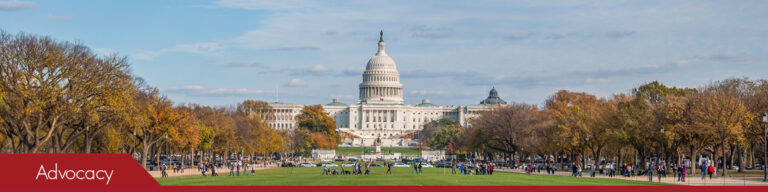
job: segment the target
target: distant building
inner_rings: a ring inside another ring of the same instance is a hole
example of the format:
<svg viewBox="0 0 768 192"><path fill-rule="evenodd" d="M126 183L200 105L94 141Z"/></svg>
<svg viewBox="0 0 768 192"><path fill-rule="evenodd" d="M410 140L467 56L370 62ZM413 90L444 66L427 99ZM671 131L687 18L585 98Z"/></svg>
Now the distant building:
<svg viewBox="0 0 768 192"><path fill-rule="evenodd" d="M421 156L422 160L427 161L440 161L446 159L445 152L444 150L424 150L422 151L421 152Z"/></svg>
<svg viewBox="0 0 768 192"><path fill-rule="evenodd" d="M337 157L336 156L335 150L331 149L332 150L313 149L311 154L312 156L312 158L324 160L325 161L329 160L333 160Z"/></svg>
<svg viewBox="0 0 768 192"><path fill-rule="evenodd" d="M424 125L434 120L449 119L458 122L465 127L469 126L468 120L477 117L482 111L488 111L497 106L502 106L508 104L499 97L495 87L490 91L489 96L477 105L459 106L441 106L433 104L427 99L423 99L421 103L414 106L404 104L403 89L394 60L385 51L385 44L382 31L378 45L378 52L367 62L366 69L362 75L363 79L359 86L359 99L357 103L349 105L335 99L330 103L323 105L324 110L336 121L338 133L343 137L341 147L350 146L373 146L375 141L379 139L383 147L417 147L419 141L413 138L418 131L422 130ZM275 120L267 123L278 129L292 129L298 126L294 118L299 115L303 105L280 103L270 103L275 111Z"/></svg>

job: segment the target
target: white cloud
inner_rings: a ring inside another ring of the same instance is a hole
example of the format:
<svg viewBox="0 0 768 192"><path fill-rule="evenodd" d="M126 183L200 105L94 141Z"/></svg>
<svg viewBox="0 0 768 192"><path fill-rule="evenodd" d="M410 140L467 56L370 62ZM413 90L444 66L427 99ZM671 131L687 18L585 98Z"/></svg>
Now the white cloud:
<svg viewBox="0 0 768 192"><path fill-rule="evenodd" d="M94 48L93 51L97 54L104 56L108 56L116 53L115 51L107 48Z"/></svg>
<svg viewBox="0 0 768 192"><path fill-rule="evenodd" d="M308 50L320 50L320 47L316 46L283 46L278 48L277 49L277 50L284 51L292 51L297 50L295 51Z"/></svg>
<svg viewBox="0 0 768 192"><path fill-rule="evenodd" d="M19 10L35 8L37 7L37 4L36 4L32 2L22 1L13 0L11 1L4 1L0 2L0 11L19 11Z"/></svg>
<svg viewBox="0 0 768 192"><path fill-rule="evenodd" d="M217 97L240 96L251 96L258 95L263 93L267 93L267 91L258 89L254 90L245 88L214 88L210 89L203 86L197 85L186 85L181 87L159 88L163 92L173 94L181 94L190 96L203 97Z"/></svg>
<svg viewBox="0 0 768 192"><path fill-rule="evenodd" d="M301 87L306 85L305 81L303 79L297 78L292 78L286 85L286 86L293 87Z"/></svg>
<svg viewBox="0 0 768 192"><path fill-rule="evenodd" d="M689 67L691 64L692 63L688 60L679 60L675 62L675 65L679 67Z"/></svg>
<svg viewBox="0 0 768 192"><path fill-rule="evenodd" d="M610 80L606 78L592 78L590 77L585 80L586 83L606 83L610 82Z"/></svg>
<svg viewBox="0 0 768 192"><path fill-rule="evenodd" d="M343 70L342 75L347 76L356 76L360 75L365 71L364 66L361 65L357 67L349 67Z"/></svg>
<svg viewBox="0 0 768 192"><path fill-rule="evenodd" d="M313 66L311 70L315 72L325 72L329 70L324 66L322 65L316 65L314 66Z"/></svg>
<svg viewBox="0 0 768 192"><path fill-rule="evenodd" d="M300 76L311 75L316 76L329 75L332 73L331 72L326 66L318 64L311 67L296 69L284 69L290 72L289 74L295 76Z"/></svg>
<svg viewBox="0 0 768 192"><path fill-rule="evenodd" d="M209 42L203 42L205 43L185 44L178 45L175 47L167 50L170 51L188 52L191 53L205 55L215 55L218 51L222 49L221 45L219 43Z"/></svg>
<svg viewBox="0 0 768 192"><path fill-rule="evenodd" d="M133 58L141 60L152 60L156 57L166 53L175 52L182 52L195 54L209 56L218 55L218 51L222 49L222 47L219 43L213 42L201 42L203 43L187 44L180 44L170 48L160 49L162 50L157 51L139 50L138 53L133 54Z"/></svg>
<svg viewBox="0 0 768 192"><path fill-rule="evenodd" d="M55 16L50 13L49 14L45 16L45 19L53 21L63 21L72 19L74 17L71 15L59 16Z"/></svg>
<svg viewBox="0 0 768 192"><path fill-rule="evenodd" d="M728 51L730 52L726 52L714 54L710 56L710 59L715 61L730 62L734 62L751 63L752 59L750 55L746 53L742 52L738 52Z"/></svg>
<svg viewBox="0 0 768 192"><path fill-rule="evenodd" d="M441 90L411 90L409 93L409 95L419 95L423 96L428 95L443 95L447 94L443 91Z"/></svg>
<svg viewBox="0 0 768 192"><path fill-rule="evenodd" d="M251 10L284 10L303 9L315 7L320 5L312 1L292 0L271 1L253 0L220 0L215 3L217 7L232 8L237 8Z"/></svg>

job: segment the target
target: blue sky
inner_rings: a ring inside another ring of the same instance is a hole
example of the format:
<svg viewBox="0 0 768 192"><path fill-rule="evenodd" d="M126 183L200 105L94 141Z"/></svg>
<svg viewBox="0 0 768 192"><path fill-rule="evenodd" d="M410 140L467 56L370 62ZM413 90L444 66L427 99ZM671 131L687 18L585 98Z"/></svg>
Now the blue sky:
<svg viewBox="0 0 768 192"><path fill-rule="evenodd" d="M278 88L280 102L307 104L324 104L337 97L346 103L355 103L362 72L367 61L376 51L379 30L383 29L388 53L396 61L404 88L406 103L415 104L425 97L437 105L456 105L475 104L486 97L491 86L495 85L504 100L540 104L557 90L585 91L603 97L628 91L641 84L655 80L673 86L696 87L727 78L746 77L753 79L768 78L768 21L768 1L595 1L581 0L541 1L270 1L225 0L217 1L0 1L0 28L12 33L23 32L51 36L60 40L81 42L102 54L116 53L130 58L133 72L177 102L191 102L209 105L231 105L246 99L274 101Z"/></svg>

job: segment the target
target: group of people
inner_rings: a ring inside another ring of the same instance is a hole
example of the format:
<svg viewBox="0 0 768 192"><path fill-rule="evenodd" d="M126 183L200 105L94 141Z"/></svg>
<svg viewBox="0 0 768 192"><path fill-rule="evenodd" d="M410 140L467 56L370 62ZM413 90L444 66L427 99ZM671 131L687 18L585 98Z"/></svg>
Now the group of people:
<svg viewBox="0 0 768 192"><path fill-rule="evenodd" d="M234 162L230 162L228 163L229 171L229 175L227 176L240 176L240 171L242 168L243 172L242 172L244 176L248 176L248 171L250 167L250 169L251 175L255 175L255 168L256 170L255 164L250 164L246 162L238 161Z"/></svg>
<svg viewBox="0 0 768 192"><path fill-rule="evenodd" d="M217 167L212 163L200 163L198 167L198 170L201 171L201 172L203 176L207 176L206 173L206 172L210 171L211 172L211 176L218 176Z"/></svg>
<svg viewBox="0 0 768 192"><path fill-rule="evenodd" d="M493 164L489 163L477 163L473 167L471 163L467 164L459 164L455 162L451 164L452 174L471 175L492 175L495 168ZM372 163L368 162L362 163L356 162L352 167L352 171L347 171L344 166L340 166L340 171L327 165L323 166L323 171L322 169L321 175L344 175L348 174L355 175L367 175L371 174L370 168ZM423 162L414 162L411 166L412 170L411 175L419 175L423 174L424 166ZM394 163L387 161L384 166L386 170L385 174L392 174L392 168Z"/></svg>
<svg viewBox="0 0 768 192"><path fill-rule="evenodd" d="M341 166L339 171L335 168L330 169L329 165L324 165L323 168L321 175L368 175L371 173L370 170L371 162L359 163L361 162L355 162L352 167L352 171L349 171L345 170L344 166ZM391 169L391 165L388 163L388 168L387 172L391 175L391 171L388 169Z"/></svg>
<svg viewBox="0 0 768 192"><path fill-rule="evenodd" d="M687 174L687 167L680 165L671 165L668 171L666 165L662 162L646 162L646 169L635 169L641 165L622 164L622 165L615 163L608 163L601 165L589 165L583 168L581 164L575 163L568 164L572 176L577 177L581 177L584 169L589 169L589 177L594 177L598 174L603 174L609 177L614 177L620 175L625 177L642 176L647 174L650 182L651 180L652 183L654 174L656 175L657 181L661 181L662 178L667 176L668 172L672 174L678 182L685 182L685 178ZM530 164L524 167L526 173L541 172L541 169L545 169L547 174L555 174L557 169L555 165L549 163L545 165L540 165ZM700 166L702 173L706 173L710 175L710 178L715 169L711 164ZM702 174L702 178L703 180L707 174Z"/></svg>
<svg viewBox="0 0 768 192"><path fill-rule="evenodd" d="M412 166L413 168L412 175L415 174L419 175L423 173L422 166L423 168L423 166L422 162L414 162Z"/></svg>
<svg viewBox="0 0 768 192"><path fill-rule="evenodd" d="M463 164L458 165L459 173L463 175L492 175L492 174L494 170L494 165L490 163L485 163L481 162L476 164L476 166L472 166L470 162L470 164L466 164L462 163ZM456 170L457 166L457 163L452 163L451 166L452 170L452 174L457 174Z"/></svg>
<svg viewBox="0 0 768 192"><path fill-rule="evenodd" d="M705 180L708 174L711 181L713 174L717 173L716 172L716 170L712 163L707 163L709 164L703 163L698 167L701 169L701 179L704 180Z"/></svg>

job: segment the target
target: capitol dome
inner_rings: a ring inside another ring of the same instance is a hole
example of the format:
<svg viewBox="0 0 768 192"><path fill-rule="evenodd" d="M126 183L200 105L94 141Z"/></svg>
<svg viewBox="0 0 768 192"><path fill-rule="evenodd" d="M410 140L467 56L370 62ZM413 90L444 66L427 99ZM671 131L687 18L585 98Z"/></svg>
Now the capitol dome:
<svg viewBox="0 0 768 192"><path fill-rule="evenodd" d="M402 94L402 85L399 80L399 74L394 61L385 51L385 47L386 43L383 40L383 30L380 34L380 39L378 43L378 51L367 63L365 72L363 74L363 81L360 85L360 101L363 103L398 104L403 104L404 100Z"/></svg>

